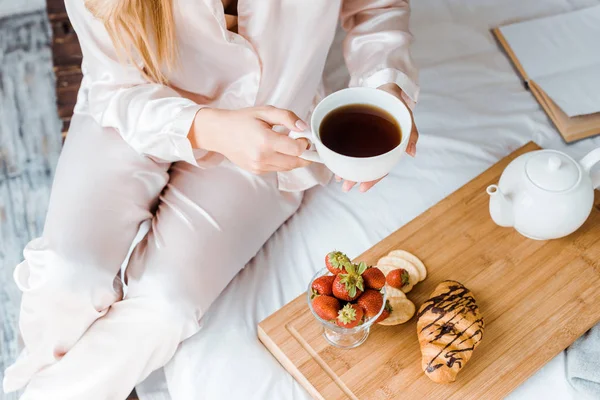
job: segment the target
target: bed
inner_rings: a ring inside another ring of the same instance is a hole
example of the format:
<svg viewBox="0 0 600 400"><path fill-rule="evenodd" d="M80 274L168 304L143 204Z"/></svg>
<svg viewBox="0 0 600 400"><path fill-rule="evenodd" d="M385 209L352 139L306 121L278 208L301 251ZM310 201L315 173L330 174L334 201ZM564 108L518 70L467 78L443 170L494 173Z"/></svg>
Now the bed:
<svg viewBox="0 0 600 400"><path fill-rule="evenodd" d="M439 201L515 149L532 140L543 147L560 149L577 158L600 144L600 138L591 138L566 146L495 42L489 29L505 23L559 13L599 4L600 0L413 0L412 30L416 39L413 54L421 70L421 100L416 112L416 121L421 133L417 159L405 158L389 176L370 192L343 194L335 182L308 191L298 212L273 235L257 255L231 283L202 320L203 330L182 344L172 361L136 388L141 400L240 399L310 399L307 393L257 340L257 323L303 292L309 279L322 265L322 256L332 249L342 249L352 256L356 256ZM539 399L543 398L584 399L568 385L565 373L565 356L562 352L510 395L509 399ZM325 81L330 89L343 87L347 79L339 49L342 36L338 35L328 62Z"/></svg>

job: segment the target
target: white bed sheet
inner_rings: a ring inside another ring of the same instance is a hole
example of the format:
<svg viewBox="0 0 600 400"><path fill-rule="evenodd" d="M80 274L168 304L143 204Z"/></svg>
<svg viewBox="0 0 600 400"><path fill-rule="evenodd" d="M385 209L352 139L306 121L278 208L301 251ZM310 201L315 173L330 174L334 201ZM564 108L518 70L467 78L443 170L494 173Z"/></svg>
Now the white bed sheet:
<svg viewBox="0 0 600 400"><path fill-rule="evenodd" d="M417 159L405 158L389 176L370 192L343 194L335 183L308 191L299 212L276 232L259 253L231 283L205 316L202 330L183 344L171 362L137 387L141 400L308 399L308 395L258 341L256 331L257 323L303 292L309 279L322 265L322 256L332 249L342 249L354 257L414 218L515 149L532 140L544 147L564 150L575 158L600 145L600 138L588 139L566 146L530 93L526 90L489 32L489 28L508 22L558 13L600 4L600 0L413 0L412 30L416 38L413 54L421 69L422 96L415 115L421 133ZM509 399L583 399L584 395L574 392L567 382L565 372L565 355L561 353L510 395ZM339 39L328 63L327 81L331 87L342 87L346 78L339 49Z"/></svg>

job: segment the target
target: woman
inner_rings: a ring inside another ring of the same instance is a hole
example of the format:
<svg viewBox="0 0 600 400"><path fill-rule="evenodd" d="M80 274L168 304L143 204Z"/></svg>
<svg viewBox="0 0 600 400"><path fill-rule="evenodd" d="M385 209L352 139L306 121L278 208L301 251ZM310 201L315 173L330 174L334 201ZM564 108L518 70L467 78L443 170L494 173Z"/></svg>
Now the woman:
<svg viewBox="0 0 600 400"><path fill-rule="evenodd" d="M23 293L20 326L25 348L17 362L7 370L3 388L9 392L27 386L22 399L124 399L137 383L170 360L179 343L199 330L199 319L231 279L251 259L269 237L299 207L303 190L328 181L331 173L298 157L309 144L271 129L277 125L292 131L304 131L311 108L322 95L321 76L339 16L346 31L345 54L353 85L377 87L392 93L412 107L417 96L416 73L409 54L408 7L406 0L285 1L277 2L218 0L66 0L67 9L83 49L83 79L73 121L58 165L43 236L27 244L24 262L17 267L14 278ZM127 293L124 298L119 272L141 222L151 220L151 230L132 252L126 271ZM417 134L413 131L407 153L415 155ZM360 183L360 191L368 190L375 182ZM355 183L344 181L343 190L350 190Z"/></svg>

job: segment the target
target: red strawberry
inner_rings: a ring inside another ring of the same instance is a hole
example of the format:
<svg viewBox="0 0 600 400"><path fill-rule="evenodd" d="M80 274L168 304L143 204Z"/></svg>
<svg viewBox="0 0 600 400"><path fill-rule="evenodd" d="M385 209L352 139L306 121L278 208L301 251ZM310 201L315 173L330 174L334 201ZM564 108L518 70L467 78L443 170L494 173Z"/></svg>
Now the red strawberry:
<svg viewBox="0 0 600 400"><path fill-rule="evenodd" d="M312 294L314 298L317 295L325 295L332 296L332 288L333 282L336 276L334 275L325 275L327 276L322 276L314 280L312 284Z"/></svg>
<svg viewBox="0 0 600 400"><path fill-rule="evenodd" d="M352 301L361 295L364 290L364 286L362 274L366 269L366 264L361 263L358 267L351 263L346 266L346 273L337 275L333 283L332 291L334 296L341 300Z"/></svg>
<svg viewBox="0 0 600 400"><path fill-rule="evenodd" d="M392 308L388 300L386 300L385 308L384 309L379 317L375 322L376 323L380 322L384 320L389 316L392 311Z"/></svg>
<svg viewBox="0 0 600 400"><path fill-rule="evenodd" d="M312 303L313 309L318 316L325 320L329 321L334 320L338 317L338 313L341 307L339 300L330 296L323 295L313 298Z"/></svg>
<svg viewBox="0 0 600 400"><path fill-rule="evenodd" d="M409 280L410 278L409 274L406 270L402 269L394 269L387 274L386 280L387 284L397 289L401 289L409 284Z"/></svg>
<svg viewBox="0 0 600 400"><path fill-rule="evenodd" d="M376 290L368 289L358 298L357 303L364 311L364 315L368 318L371 318L378 314L381 309L383 305L383 297L381 293Z"/></svg>
<svg viewBox="0 0 600 400"><path fill-rule="evenodd" d="M362 320L363 316L363 312L362 308L355 304L348 303L338 312L337 321L336 321L338 326L346 328L353 328L357 326Z"/></svg>
<svg viewBox="0 0 600 400"><path fill-rule="evenodd" d="M379 290L384 286L386 281L386 277L380 269L376 267L369 267L362 275L366 289L367 288Z"/></svg>
<svg viewBox="0 0 600 400"><path fill-rule="evenodd" d="M336 275L345 271L345 266L350 264L350 260L344 253L337 251L332 251L326 255L325 259L325 263L327 268L332 274Z"/></svg>

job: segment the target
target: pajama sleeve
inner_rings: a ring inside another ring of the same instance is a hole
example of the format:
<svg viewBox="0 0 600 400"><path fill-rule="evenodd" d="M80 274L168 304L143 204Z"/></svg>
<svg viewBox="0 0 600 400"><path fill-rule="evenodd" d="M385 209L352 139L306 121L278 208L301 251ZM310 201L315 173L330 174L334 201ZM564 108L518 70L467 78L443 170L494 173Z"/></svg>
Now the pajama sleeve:
<svg viewBox="0 0 600 400"><path fill-rule="evenodd" d="M343 0L340 16L343 29L348 33L344 41L344 55L351 78L349 86L366 86L375 88L387 83L396 83L402 90L408 105L412 107L418 100L419 88L417 84L418 72L411 58L410 49L412 38L409 28L410 10L408 0Z"/></svg>
<svg viewBox="0 0 600 400"><path fill-rule="evenodd" d="M191 143L187 137L194 118L201 106L189 99L181 97L175 90L167 86L148 82L134 64L120 60L109 35L102 22L95 18L86 8L83 0L66 0L67 12L78 37L83 54L82 71L84 76L76 110L89 114L99 125L116 129L127 143L139 153L157 160L166 162L185 161L197 166Z"/></svg>

